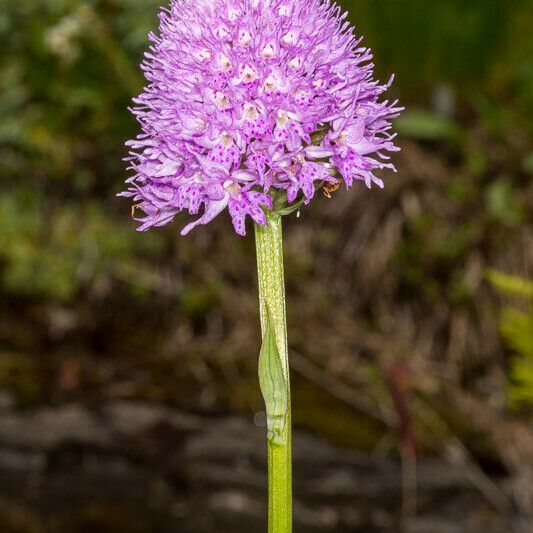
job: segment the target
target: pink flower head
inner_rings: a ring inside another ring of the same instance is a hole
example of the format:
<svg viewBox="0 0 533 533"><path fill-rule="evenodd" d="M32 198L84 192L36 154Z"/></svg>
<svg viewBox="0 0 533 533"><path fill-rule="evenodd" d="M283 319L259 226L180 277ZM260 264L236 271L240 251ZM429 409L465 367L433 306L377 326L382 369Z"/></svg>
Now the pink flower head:
<svg viewBox="0 0 533 533"><path fill-rule="evenodd" d="M386 153L397 151L390 123L403 110L394 103L379 100L391 84L381 85L373 79L372 54L361 46L340 7L328 0L173 0L160 13L160 35L150 34L151 46L142 65L148 84L135 103L133 111L143 131L136 139L127 143L131 150L128 160L134 175L126 181L130 187L121 195L132 197L136 208L142 213L140 230L169 224L182 209L199 217L182 231L183 236L198 224L206 224L227 208L238 235L245 235L245 221L247 214L258 224L267 224L265 209L273 209L273 199L282 193L288 204L310 201L319 187L342 179L349 189L356 179L382 187L383 183L374 173L376 169L393 168Z"/></svg>

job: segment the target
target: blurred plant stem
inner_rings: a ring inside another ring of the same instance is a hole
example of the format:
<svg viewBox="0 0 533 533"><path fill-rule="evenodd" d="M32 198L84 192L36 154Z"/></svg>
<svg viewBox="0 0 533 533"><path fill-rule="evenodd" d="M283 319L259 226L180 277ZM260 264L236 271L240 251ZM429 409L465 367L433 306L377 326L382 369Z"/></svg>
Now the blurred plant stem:
<svg viewBox="0 0 533 533"><path fill-rule="evenodd" d="M268 225L255 227L258 270L259 294L261 321L263 340L259 368L260 383L266 406L268 430L268 484L269 500L268 509L269 533L290 533L292 529L292 488L290 386L286 318L282 231L282 217L275 213L268 213Z"/></svg>

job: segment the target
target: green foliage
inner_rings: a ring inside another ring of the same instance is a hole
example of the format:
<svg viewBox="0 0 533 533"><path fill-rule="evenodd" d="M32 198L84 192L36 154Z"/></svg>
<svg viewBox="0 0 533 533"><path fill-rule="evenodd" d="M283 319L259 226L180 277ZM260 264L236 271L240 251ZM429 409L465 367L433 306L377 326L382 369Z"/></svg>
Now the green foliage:
<svg viewBox="0 0 533 533"><path fill-rule="evenodd" d="M533 406L533 309L529 303L533 295L533 282L516 276L511 276L495 271L489 271L487 275L489 280L497 290L504 294L522 297L528 308L528 312L511 307L503 308L500 319L500 330L508 346L515 354L510 367L508 391L510 405L517 408L528 406Z"/></svg>
<svg viewBox="0 0 533 533"><path fill-rule="evenodd" d="M458 141L461 134L461 129L456 123L450 120L433 113L426 111L417 109L408 111L400 118L396 122L396 128L400 134L414 139L428 141Z"/></svg>
<svg viewBox="0 0 533 533"><path fill-rule="evenodd" d="M520 296L527 299L533 298L533 281L528 280L517 276L508 275L491 269L487 274L487 276L492 285L502 293L515 296Z"/></svg>
<svg viewBox="0 0 533 533"><path fill-rule="evenodd" d="M162 0L0 0L0 189L0 292L69 302L95 279L117 271L143 285L138 262L164 245L165 233L137 238L128 219L128 202L115 200L124 178L124 140L134 136L137 126L126 109L144 82L138 66L149 30L156 26L156 14ZM460 147L468 134L465 127L419 107L427 105L436 84L451 84L456 92L475 95L477 108L491 128L506 132L511 105L530 102L531 63L527 40L521 38L528 14L525 0L445 0L428 4L426 0L345 0L359 32L367 35L366 44L375 48L380 73L397 72L402 101L411 109L397 124L402 137ZM412 282L434 293L441 290L425 266L458 261L477 236L478 220L465 222L464 228L450 228L446 220L436 219L423 228L413 222L412 236L399 253ZM485 183L450 178L449 196L465 205L484 197L487 216L495 223L515 230L526 217L518 196L514 173L495 179L485 192ZM212 291L186 291L182 307L193 314L206 309L213 300ZM473 174L483 176L487 166L486 153L471 149L468 155ZM462 294L460 282L450 281L454 286L447 290L455 298ZM532 164L527 154L521 165L526 173Z"/></svg>
<svg viewBox="0 0 533 533"><path fill-rule="evenodd" d="M66 0L12 2L5 0L1 8L0 42L3 52L0 74L1 86L0 115L4 117L0 131L1 152L0 173L10 176L22 175L40 185L45 177L69 190L83 180L84 186L75 188L75 192L85 192L96 186L102 168L120 170L121 138L127 136L131 130L132 120L126 113L117 111L126 107L131 97L141 87L141 78L130 56L141 41L137 35L141 27L143 35L152 19L146 16L150 2L85 2ZM84 179L77 177L81 167L85 168ZM114 165L108 168L111 154L116 159Z"/></svg>
<svg viewBox="0 0 533 533"><path fill-rule="evenodd" d="M0 288L10 293L26 296L46 297L63 302L73 300L79 289L104 276L119 272L137 258L159 252L161 248L161 240L156 234L140 237L129 227L118 224L102 211L97 204L90 202L84 205L67 204L43 209L46 204L34 190L21 187L17 192L0 196L0 256Z"/></svg>
<svg viewBox="0 0 533 533"><path fill-rule="evenodd" d="M519 33L514 29L517 24L526 28L531 25L531 4L526 0L443 0L434 3L423 0L342 0L342 4L350 10L359 32L367 36L366 44L375 49L379 67L386 77L391 72L397 73L403 90L408 87L413 95L419 93L421 87L432 89L438 83L452 84L464 97L474 87L488 81L494 76L499 84L508 83L525 95L524 89L531 86L531 40L525 31ZM514 55L515 65L520 65L520 69L509 72L507 56L510 49Z"/></svg>
<svg viewBox="0 0 533 533"><path fill-rule="evenodd" d="M102 277L134 268L140 259L161 249L161 238L155 235L139 238L128 221L129 207L126 201L121 204L115 199L124 175L122 160L126 152L122 142L131 135L135 123L125 110L132 96L141 89L142 79L136 65L148 31L154 22L157 3L147 0L61 0L13 2L9 0L0 0L0 44L3 50L0 62L0 256L0 290L11 294L66 302L74 299L81 290ZM123 210L119 218L110 214L118 208Z"/></svg>
<svg viewBox="0 0 533 533"><path fill-rule="evenodd" d="M520 202L519 192L515 190L511 181L504 177L496 181L489 186L486 191L486 205L489 215L495 220L508 227L515 227L520 225L524 220L526 215L523 207Z"/></svg>

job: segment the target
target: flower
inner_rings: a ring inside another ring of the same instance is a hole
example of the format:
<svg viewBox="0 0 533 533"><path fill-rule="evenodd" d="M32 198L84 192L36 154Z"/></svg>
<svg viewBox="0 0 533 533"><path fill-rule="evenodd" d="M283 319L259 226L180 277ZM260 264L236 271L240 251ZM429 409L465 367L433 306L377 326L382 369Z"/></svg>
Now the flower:
<svg viewBox="0 0 533 533"><path fill-rule="evenodd" d="M287 204L309 203L320 186L342 180L349 189L355 180L383 187L383 183L375 174L376 169L393 168L387 153L399 150L394 144L390 122L403 111L396 102L380 101L392 82L383 85L373 79L372 56L370 50L361 46L340 7L328 0L174 0L160 13L160 34L150 34L151 46L142 65L148 84L131 109L142 127L142 133L127 145L132 149L127 160L134 175L127 180L128 190L120 195L133 198L141 230L168 224L183 209L200 217L182 229L183 236L198 225L207 223L227 208L239 235L245 235L245 221L247 214L258 224L267 224L265 209L273 209L273 199L284 193Z"/></svg>

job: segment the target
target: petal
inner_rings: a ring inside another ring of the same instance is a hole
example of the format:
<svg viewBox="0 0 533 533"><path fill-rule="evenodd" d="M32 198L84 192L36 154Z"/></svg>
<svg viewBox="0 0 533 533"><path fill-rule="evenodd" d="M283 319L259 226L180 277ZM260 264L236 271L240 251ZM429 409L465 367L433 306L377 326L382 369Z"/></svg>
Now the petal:
<svg viewBox="0 0 533 533"><path fill-rule="evenodd" d="M251 216L256 223L263 225L267 223L266 216L261 206L266 206L272 209L272 200L270 196L254 191L249 192L242 192L237 195L230 198L229 203L229 210L235 230L239 235L243 236L246 234L245 221L247 215Z"/></svg>
<svg viewBox="0 0 533 533"><path fill-rule="evenodd" d="M187 235L190 231L199 225L204 225L210 222L224 210L228 204L229 196L227 192L223 199L216 201L206 202L205 212L200 218L193 222L189 224L181 231L181 235L183 236Z"/></svg>
<svg viewBox="0 0 533 533"><path fill-rule="evenodd" d="M305 149L306 155L313 159L320 159L333 156L335 152L331 149L318 146L310 146Z"/></svg>

